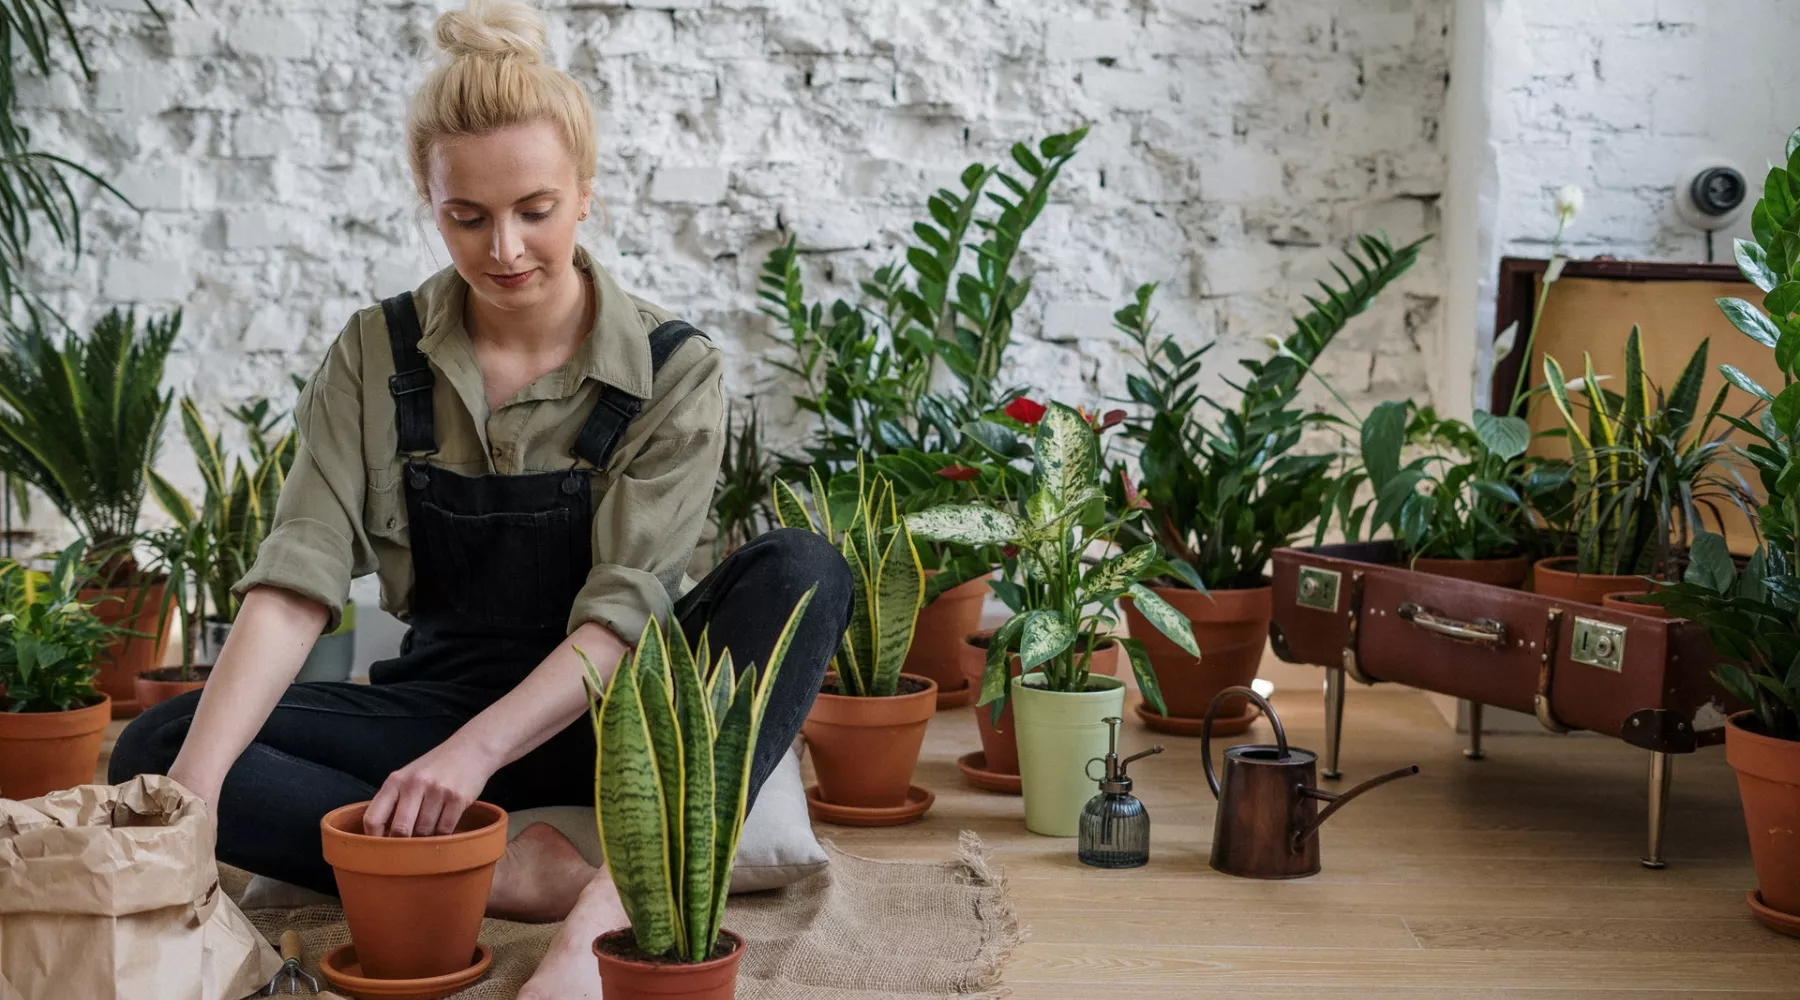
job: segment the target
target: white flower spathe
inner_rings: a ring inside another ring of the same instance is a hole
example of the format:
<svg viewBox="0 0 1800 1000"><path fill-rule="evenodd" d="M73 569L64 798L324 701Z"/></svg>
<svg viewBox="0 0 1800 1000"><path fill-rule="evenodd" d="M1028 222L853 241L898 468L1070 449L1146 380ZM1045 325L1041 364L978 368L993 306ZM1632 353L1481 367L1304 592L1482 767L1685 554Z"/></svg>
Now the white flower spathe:
<svg viewBox="0 0 1800 1000"><path fill-rule="evenodd" d="M1562 224L1567 225L1578 215L1584 204L1584 192L1578 185L1568 184L1557 190L1555 197L1555 206Z"/></svg>

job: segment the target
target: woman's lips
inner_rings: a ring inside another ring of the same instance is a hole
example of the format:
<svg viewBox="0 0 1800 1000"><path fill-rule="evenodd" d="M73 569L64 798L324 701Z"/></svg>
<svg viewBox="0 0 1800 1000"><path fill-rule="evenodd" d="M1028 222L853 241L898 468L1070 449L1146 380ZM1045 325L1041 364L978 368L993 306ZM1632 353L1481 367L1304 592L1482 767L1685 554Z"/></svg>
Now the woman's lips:
<svg viewBox="0 0 1800 1000"><path fill-rule="evenodd" d="M527 282L532 275L536 273L536 268L528 271L508 275L488 274L489 279L502 288L511 289L517 289Z"/></svg>

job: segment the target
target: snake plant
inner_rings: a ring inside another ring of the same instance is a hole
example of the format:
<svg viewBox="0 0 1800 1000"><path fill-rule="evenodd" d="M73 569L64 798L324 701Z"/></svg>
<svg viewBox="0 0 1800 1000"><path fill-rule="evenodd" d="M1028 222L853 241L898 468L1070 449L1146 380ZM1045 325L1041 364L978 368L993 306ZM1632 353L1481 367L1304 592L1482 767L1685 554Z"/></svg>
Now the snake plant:
<svg viewBox="0 0 1800 1000"><path fill-rule="evenodd" d="M771 690L813 591L809 590L794 608L760 671L754 663L736 672L728 649L713 659L704 630L695 650L677 625L666 631L653 618L636 649L626 655L607 681L583 655L598 753L595 791L598 824L605 861L632 928L637 947L647 955L686 963L711 959L724 914L732 866L746 810L754 751Z"/></svg>
<svg viewBox="0 0 1800 1000"><path fill-rule="evenodd" d="M863 697L890 697L897 694L901 668L912 645L917 614L924 602L926 579L913 539L900 515L893 484L879 473L870 476L860 456L855 472L838 473L826 488L816 468L810 471L816 520L790 485L778 479L774 484L776 516L783 527L804 529L821 535L836 545L852 569L854 604L849 627L833 662L841 694Z"/></svg>

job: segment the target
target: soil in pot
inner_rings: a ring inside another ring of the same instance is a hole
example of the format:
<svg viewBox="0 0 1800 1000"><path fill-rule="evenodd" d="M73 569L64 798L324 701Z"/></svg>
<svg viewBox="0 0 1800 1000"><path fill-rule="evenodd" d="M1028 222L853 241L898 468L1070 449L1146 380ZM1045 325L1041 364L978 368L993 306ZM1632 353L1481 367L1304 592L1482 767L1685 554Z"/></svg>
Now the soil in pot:
<svg viewBox="0 0 1800 1000"><path fill-rule="evenodd" d="M975 711L984 754L984 771L997 775L1015 775L1019 773L1019 756L1014 728L1012 703L1009 698L997 724L992 720L990 707L977 705ZM972 686L979 692L986 662L987 648L993 630L984 630L967 637L961 645L960 667ZM1118 645L1107 640L1095 650L1090 663L1090 675L1115 676L1118 669ZM1016 653L1009 657L1011 677L1020 674L1020 660Z"/></svg>
<svg viewBox="0 0 1800 1000"><path fill-rule="evenodd" d="M1189 588L1155 587L1149 588L1190 620L1202 656L1197 660L1161 633L1138 610L1128 597L1122 601L1130 634L1144 644L1168 711L1167 723L1147 709L1139 715L1150 728L1179 735L1192 735L1192 726L1182 726L1182 722L1199 723L1216 693L1231 686L1248 686L1257 675L1267 642L1272 606L1272 587L1217 589L1205 594ZM1247 698L1233 698L1221 708L1221 717L1247 716L1250 710Z"/></svg>
<svg viewBox="0 0 1800 1000"><path fill-rule="evenodd" d="M96 664L100 671L95 681L96 687L111 698L113 718L133 717L141 711L136 702L135 680L139 674L154 668L162 662L167 641L172 634L175 609L172 604L164 611L165 580L158 578L145 583L115 587L85 589L79 592L79 600L92 604L95 615L105 624L118 625L143 635L119 635Z"/></svg>
<svg viewBox="0 0 1800 1000"><path fill-rule="evenodd" d="M335 809L320 820L324 858L332 865L349 929L365 976L377 979L421 979L457 973L470 965L496 865L506 848L506 811L481 801L466 809L453 834L427 837L375 837L363 833L363 814L370 803L362 802Z"/></svg>
<svg viewBox="0 0 1800 1000"><path fill-rule="evenodd" d="M647 1000L651 998L694 1000L733 1000L739 964L745 949L743 937L728 929L721 929L711 957L701 963L683 963L646 955L637 948L633 934L628 928L603 934L594 941L593 950L598 962L605 1000Z"/></svg>
<svg viewBox="0 0 1800 1000"><path fill-rule="evenodd" d="M193 667L186 681L181 680L182 669L178 666L157 668L139 675L134 684L135 695L140 712L179 695L203 688L212 670L211 665Z"/></svg>
<svg viewBox="0 0 1800 1000"><path fill-rule="evenodd" d="M1582 573L1576 572L1577 560L1573 557L1554 557L1537 561L1533 568L1533 591L1538 594L1587 604L1601 605L1607 593L1647 593L1651 586L1650 581L1642 576Z"/></svg>
<svg viewBox="0 0 1800 1000"><path fill-rule="evenodd" d="M1731 716L1726 727L1726 755L1737 776L1758 884L1757 894L1763 907L1789 919L1784 921L1757 915L1770 927L1792 935L1800 925L1800 743L1764 735L1753 713L1747 711Z"/></svg>
<svg viewBox="0 0 1800 1000"><path fill-rule="evenodd" d="M1530 575L1532 564L1528 555L1502 558L1465 560L1442 558L1419 558L1413 561L1411 569L1418 572L1514 589L1522 588Z"/></svg>
<svg viewBox="0 0 1800 1000"><path fill-rule="evenodd" d="M1647 602L1641 599L1648 591L1629 591L1603 594L1602 606L1656 618L1672 620L1675 616L1661 605Z"/></svg>
<svg viewBox="0 0 1800 1000"><path fill-rule="evenodd" d="M859 697L841 694L835 675L828 676L802 727L818 778L818 796L828 804L871 809L884 809L905 806L927 725L936 711L938 686L928 678L902 673L897 694L890 697Z"/></svg>
<svg viewBox="0 0 1800 1000"><path fill-rule="evenodd" d="M963 638L978 630L984 601L988 592L988 578L984 576L950 589L919 611L916 619L913 643L902 666L903 672L931 679L938 687L937 704L942 710L974 703L979 685L968 686L960 667L960 648ZM940 570L926 570L927 578L937 575Z"/></svg>
<svg viewBox="0 0 1800 1000"><path fill-rule="evenodd" d="M1078 836L1082 808L1098 789L1086 772L1089 760L1106 758L1110 732L1104 719L1122 715L1125 691L1123 682L1116 678L1090 676L1085 692L1054 692L1042 689L1040 677L1012 679L1012 695L1017 713L1021 771L1027 829L1036 834L1058 837Z"/></svg>
<svg viewBox="0 0 1800 1000"><path fill-rule="evenodd" d="M105 732L112 715L110 699L104 695L92 705L64 712L0 712L0 797L17 800L32 799L55 791L93 783Z"/></svg>

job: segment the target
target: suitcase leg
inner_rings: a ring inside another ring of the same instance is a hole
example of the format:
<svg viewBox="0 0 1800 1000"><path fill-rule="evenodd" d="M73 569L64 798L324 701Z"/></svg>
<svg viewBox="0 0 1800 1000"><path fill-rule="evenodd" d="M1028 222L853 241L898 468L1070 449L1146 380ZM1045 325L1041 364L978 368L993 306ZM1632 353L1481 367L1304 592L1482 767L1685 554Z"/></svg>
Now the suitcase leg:
<svg viewBox="0 0 1800 1000"><path fill-rule="evenodd" d="M1662 845L1672 774L1672 759L1669 753L1653 752L1650 760L1648 816L1648 853L1641 861L1642 866L1649 869L1663 869L1666 863L1662 856Z"/></svg>
<svg viewBox="0 0 1800 1000"><path fill-rule="evenodd" d="M1482 746L1483 712L1484 704L1474 701L1465 701L1469 728L1469 746L1464 751L1465 757L1470 760L1482 760L1485 756Z"/></svg>
<svg viewBox="0 0 1800 1000"><path fill-rule="evenodd" d="M1321 775L1326 779L1335 780L1341 778L1339 763L1346 682L1345 670L1341 667L1326 667L1325 701L1326 751L1325 767Z"/></svg>

